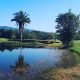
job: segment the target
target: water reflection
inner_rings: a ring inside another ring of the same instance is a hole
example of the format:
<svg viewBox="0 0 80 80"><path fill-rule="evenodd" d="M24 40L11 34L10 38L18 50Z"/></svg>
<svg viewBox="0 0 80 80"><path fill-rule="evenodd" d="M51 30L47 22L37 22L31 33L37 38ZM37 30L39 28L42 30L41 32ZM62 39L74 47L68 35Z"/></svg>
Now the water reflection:
<svg viewBox="0 0 80 80"><path fill-rule="evenodd" d="M24 72L28 71L29 67L29 64L26 64L24 61L24 56L20 55L19 57L18 55L18 59L15 63L15 65L11 66L11 67L15 73L19 74L23 74Z"/></svg>
<svg viewBox="0 0 80 80"><path fill-rule="evenodd" d="M0 51L2 52L6 50L7 50L11 51L15 49L19 49L21 46L22 45L15 45L17 44L12 45L8 43L9 44L6 44L0 43ZM43 48L45 46L39 46L35 45L37 46L33 45L26 45L21 47L24 48Z"/></svg>
<svg viewBox="0 0 80 80"><path fill-rule="evenodd" d="M45 49L45 48L36 48L36 49L33 49L33 48L23 48L22 47L16 50L15 47L11 47L11 46L4 46L4 45L3 46L0 46L0 50L2 50L3 52L0 52L0 69L3 70L2 72L4 76L2 77L2 75L0 75L0 80L39 80L39 78L38 79L35 79L36 77L41 76L39 74L42 70L49 69L49 68L55 67L55 64L56 64L56 68L58 66L58 67L66 67L66 68L72 66L76 64L76 58L75 58L75 55L72 54L73 54L67 51L64 50L59 50L59 49ZM10 51L7 51L7 50L10 50ZM12 52L11 50L13 50ZM5 71L7 72L5 73ZM1 79L1 77L3 78ZM41 80L43 80L42 78ZM4 49L7 49L7 50ZM28 53L26 54L26 53ZM7 62L5 63L5 62ZM16 47L17 48L17 47ZM13 49L14 49L14 50ZM5 50L5 51L4 50ZM28 63L29 63L29 64ZM4 73L3 72L4 72Z"/></svg>
<svg viewBox="0 0 80 80"><path fill-rule="evenodd" d="M69 51L64 51L61 56L60 60L57 65L59 67L64 67L65 68L75 66L73 65L77 64L77 61L75 55Z"/></svg>
<svg viewBox="0 0 80 80"><path fill-rule="evenodd" d="M0 44L0 51L3 52L6 50L12 51L12 50L17 49L20 48L12 45L8 45L10 46L4 44Z"/></svg>
<svg viewBox="0 0 80 80"><path fill-rule="evenodd" d="M11 68L14 74L14 77L16 75L17 76L19 80L24 80L25 73L27 73L30 68L30 65L26 63L23 55L22 54L22 46L20 50L20 55L19 55L17 60L16 60L14 65L11 65Z"/></svg>

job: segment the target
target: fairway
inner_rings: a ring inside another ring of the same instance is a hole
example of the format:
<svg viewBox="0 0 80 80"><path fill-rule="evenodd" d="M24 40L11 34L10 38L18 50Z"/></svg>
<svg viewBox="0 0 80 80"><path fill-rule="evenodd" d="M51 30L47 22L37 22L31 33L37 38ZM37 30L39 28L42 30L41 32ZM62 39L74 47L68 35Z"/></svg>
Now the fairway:
<svg viewBox="0 0 80 80"><path fill-rule="evenodd" d="M9 40L5 38L0 38L0 43L3 42L7 42Z"/></svg>

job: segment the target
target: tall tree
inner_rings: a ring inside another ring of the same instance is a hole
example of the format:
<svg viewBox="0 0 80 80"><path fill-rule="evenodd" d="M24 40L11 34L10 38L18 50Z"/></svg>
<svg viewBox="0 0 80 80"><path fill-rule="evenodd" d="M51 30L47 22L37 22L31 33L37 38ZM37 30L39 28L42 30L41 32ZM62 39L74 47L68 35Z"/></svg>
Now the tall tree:
<svg viewBox="0 0 80 80"><path fill-rule="evenodd" d="M65 48L72 46L72 42L74 37L74 35L77 30L79 26L79 21L80 23L79 19L79 15L75 15L75 14L70 11L72 10L69 10L69 12L63 14L59 14L57 18L56 17L57 27L56 25L57 32L59 35L61 42L62 40L63 46L63 47L67 47Z"/></svg>
<svg viewBox="0 0 80 80"><path fill-rule="evenodd" d="M19 26L19 30L21 34L21 43L22 41L22 36L24 28L24 25L28 23L29 24L31 22L29 17L27 16L30 15L25 12L21 11L20 11L18 12L17 12L13 14L14 16L13 20L12 18L11 21L15 21L18 26Z"/></svg>

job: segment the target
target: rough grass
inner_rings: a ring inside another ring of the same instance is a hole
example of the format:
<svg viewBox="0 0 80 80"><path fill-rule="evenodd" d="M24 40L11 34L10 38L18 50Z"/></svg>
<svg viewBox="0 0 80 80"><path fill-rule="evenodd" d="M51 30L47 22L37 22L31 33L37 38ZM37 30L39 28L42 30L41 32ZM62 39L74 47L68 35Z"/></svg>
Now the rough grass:
<svg viewBox="0 0 80 80"><path fill-rule="evenodd" d="M51 69L44 71L43 71L42 75L44 79L45 80L80 80L80 56L78 54L74 53L74 54L76 58L77 64L73 67L69 67L65 68L61 67Z"/></svg>
<svg viewBox="0 0 80 80"><path fill-rule="evenodd" d="M57 48L61 46L61 43L54 43L52 44L48 44L48 47L57 47Z"/></svg>
<svg viewBox="0 0 80 80"><path fill-rule="evenodd" d="M51 44L47 44L47 47L55 48L53 47L58 48L62 46L62 43L59 41L56 41Z"/></svg>
<svg viewBox="0 0 80 80"><path fill-rule="evenodd" d="M43 76L45 80L80 80L80 65L70 68L64 69L63 68L55 69L47 71L45 72L47 73L43 73Z"/></svg>

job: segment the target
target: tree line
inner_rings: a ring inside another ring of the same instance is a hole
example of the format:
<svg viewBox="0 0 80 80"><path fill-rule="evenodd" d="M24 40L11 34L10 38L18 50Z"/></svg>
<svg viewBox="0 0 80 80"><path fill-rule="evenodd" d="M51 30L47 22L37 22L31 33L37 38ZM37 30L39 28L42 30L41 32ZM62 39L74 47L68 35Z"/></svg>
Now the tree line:
<svg viewBox="0 0 80 80"><path fill-rule="evenodd" d="M37 39L44 40L55 39L56 38L56 34L54 33L45 32L39 31L24 31L23 35L23 39ZM0 37L2 38L6 38L14 40L16 39L20 39L21 38L20 33L18 30L14 30L8 29L10 30L0 29Z"/></svg>

